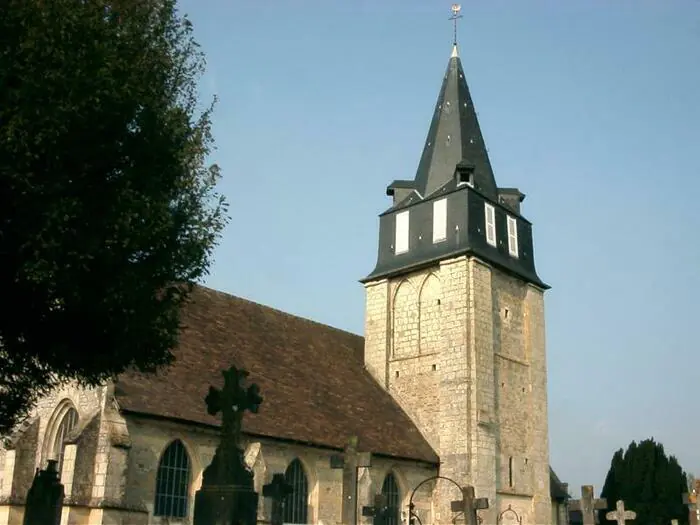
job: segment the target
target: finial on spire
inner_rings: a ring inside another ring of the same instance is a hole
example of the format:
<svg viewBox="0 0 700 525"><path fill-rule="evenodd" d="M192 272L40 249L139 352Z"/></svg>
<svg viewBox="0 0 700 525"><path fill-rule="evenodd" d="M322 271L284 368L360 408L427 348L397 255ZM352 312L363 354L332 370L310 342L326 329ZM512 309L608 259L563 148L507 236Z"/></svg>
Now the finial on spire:
<svg viewBox="0 0 700 525"><path fill-rule="evenodd" d="M452 4L451 8L452 16L448 19L453 21L454 26L454 33L453 44L456 50L457 42L457 20L463 17L459 14L461 10L461 4Z"/></svg>

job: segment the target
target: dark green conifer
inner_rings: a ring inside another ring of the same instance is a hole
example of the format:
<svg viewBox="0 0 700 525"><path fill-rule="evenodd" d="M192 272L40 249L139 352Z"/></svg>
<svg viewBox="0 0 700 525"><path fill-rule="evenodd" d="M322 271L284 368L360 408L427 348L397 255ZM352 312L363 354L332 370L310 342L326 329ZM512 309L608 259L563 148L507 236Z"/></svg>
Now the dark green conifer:
<svg viewBox="0 0 700 525"><path fill-rule="evenodd" d="M667 456L662 444L655 442L653 438L637 443L633 441L624 452L620 449L614 453L608 473L600 497L607 498L608 509L600 512L600 524L614 523L604 518L607 512L615 509L616 500L623 500L627 509L635 511L637 515L633 525L665 525L670 523L672 519L677 519L680 525L688 525L688 511L682 501L682 494L687 491L687 476L674 456Z"/></svg>

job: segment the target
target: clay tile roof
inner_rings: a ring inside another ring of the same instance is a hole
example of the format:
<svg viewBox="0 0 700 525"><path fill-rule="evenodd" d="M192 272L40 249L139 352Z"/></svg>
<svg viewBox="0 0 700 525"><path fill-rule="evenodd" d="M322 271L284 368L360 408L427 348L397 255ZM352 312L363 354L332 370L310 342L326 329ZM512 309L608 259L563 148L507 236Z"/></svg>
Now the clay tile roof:
<svg viewBox="0 0 700 525"><path fill-rule="evenodd" d="M115 390L121 410L216 426L220 422L207 414L204 399L210 385L222 386L221 371L234 364L249 371L249 379L259 385L264 401L258 414L247 414L244 419L244 431L248 434L295 441L340 449L351 435L358 435L360 449L387 456L438 463L437 455L396 402L365 370L362 361L364 340L360 336L288 314L256 303L202 287L197 287L183 312L182 321L184 326L174 364L162 374L151 376L129 373L119 376Z"/></svg>

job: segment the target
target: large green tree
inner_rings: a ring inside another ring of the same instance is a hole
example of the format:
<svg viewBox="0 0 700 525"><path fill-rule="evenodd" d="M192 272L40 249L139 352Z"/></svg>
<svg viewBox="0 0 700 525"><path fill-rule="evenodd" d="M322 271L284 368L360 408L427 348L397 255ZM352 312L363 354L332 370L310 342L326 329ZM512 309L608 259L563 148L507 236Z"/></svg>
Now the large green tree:
<svg viewBox="0 0 700 525"><path fill-rule="evenodd" d="M635 511L637 515L634 525L667 525L674 519L678 519L680 525L688 525L688 511L682 500L682 494L687 491L687 476L674 456L667 456L661 443L656 443L653 438L636 443L632 442L625 451L619 449L614 455L600 496L608 499L608 509L600 513L601 523L614 523L606 520L605 513L615 509L616 500L623 500L627 509Z"/></svg>
<svg viewBox="0 0 700 525"><path fill-rule="evenodd" d="M213 250L226 221L225 202L216 192L219 170L205 161L213 145L210 129L211 104L199 105L197 86L205 64L193 36L191 23L177 12L175 0L0 0L0 435L13 427L42 393L69 379L92 386L131 367L148 372L171 362L180 327L180 308L194 284L208 272Z"/></svg>

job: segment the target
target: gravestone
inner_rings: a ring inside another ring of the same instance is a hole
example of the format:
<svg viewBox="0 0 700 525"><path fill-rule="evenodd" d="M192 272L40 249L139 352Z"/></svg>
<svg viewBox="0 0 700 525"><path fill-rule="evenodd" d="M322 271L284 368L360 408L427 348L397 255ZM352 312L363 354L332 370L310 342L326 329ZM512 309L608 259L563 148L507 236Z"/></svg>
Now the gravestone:
<svg viewBox="0 0 700 525"><path fill-rule="evenodd" d="M195 496L193 525L255 525L257 521L257 511L258 495L254 490L252 471L248 469L244 459L244 452L240 444L243 416L246 410L256 413L263 400L256 384L245 387L245 381L249 373L232 365L230 369L223 371L224 385L221 390L211 386L205 399L208 413L214 416L221 412L222 418L220 440L211 464L204 470L202 486Z"/></svg>
<svg viewBox="0 0 700 525"><path fill-rule="evenodd" d="M475 498L474 486L469 485L462 488L462 500L454 501L451 502L451 510L454 512L464 512L465 525L479 525L479 520L476 510L488 509L489 505L488 498Z"/></svg>
<svg viewBox="0 0 700 525"><path fill-rule="evenodd" d="M286 482L285 475L280 473L274 474L271 482L263 487L263 496L272 500L271 518L270 521L271 525L282 525L283 521L284 501L287 496L293 492L293 487Z"/></svg>
<svg viewBox="0 0 700 525"><path fill-rule="evenodd" d="M616 521L618 525L625 525L627 520L633 520L637 517L635 511L625 510L624 506L624 502L621 500L617 500L616 505L616 511L611 511L606 514L606 519L610 521Z"/></svg>
<svg viewBox="0 0 700 525"><path fill-rule="evenodd" d="M59 525L61 520L62 508L64 496L64 488L60 481L59 475L57 471L57 461L53 460L49 460L46 470L37 470L32 484L27 495L23 525Z"/></svg>
<svg viewBox="0 0 700 525"><path fill-rule="evenodd" d="M358 451L358 438L354 436L349 439L342 455L333 455L331 458L331 469L343 469L342 494L342 524L357 524L357 500L358 468L371 467L371 453Z"/></svg>
<svg viewBox="0 0 700 525"><path fill-rule="evenodd" d="M590 485L586 485L581 487L581 493L582 495L580 500L569 500L568 507L569 512L578 511L582 514L583 525L595 525L596 521L595 514L595 510L602 510L607 508L607 500L603 498L595 499L593 496L593 486Z"/></svg>

